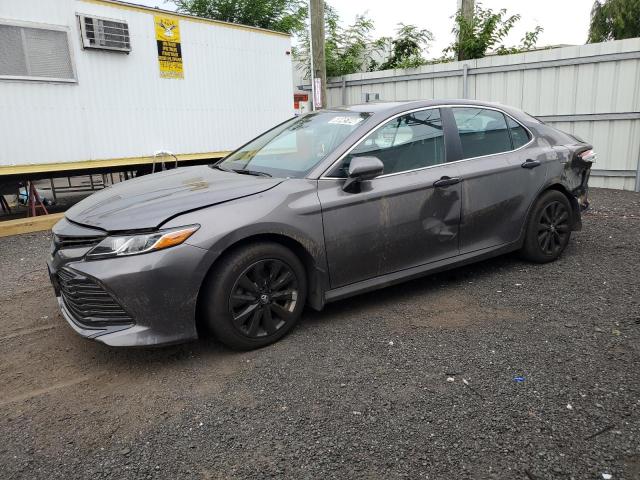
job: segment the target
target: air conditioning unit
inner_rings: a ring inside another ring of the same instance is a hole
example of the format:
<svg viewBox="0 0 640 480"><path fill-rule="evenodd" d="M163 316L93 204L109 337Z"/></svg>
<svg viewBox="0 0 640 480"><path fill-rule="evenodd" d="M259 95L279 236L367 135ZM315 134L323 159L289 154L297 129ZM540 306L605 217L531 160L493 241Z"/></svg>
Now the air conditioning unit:
<svg viewBox="0 0 640 480"><path fill-rule="evenodd" d="M123 21L108 19L84 15L78 15L82 40L83 49L93 49L114 51L118 52L129 53L131 49L128 24Z"/></svg>

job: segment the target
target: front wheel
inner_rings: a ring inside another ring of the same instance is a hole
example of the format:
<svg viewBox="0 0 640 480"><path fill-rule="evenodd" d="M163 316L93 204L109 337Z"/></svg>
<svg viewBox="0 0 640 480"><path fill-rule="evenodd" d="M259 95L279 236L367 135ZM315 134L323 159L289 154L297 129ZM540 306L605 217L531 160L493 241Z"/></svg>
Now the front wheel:
<svg viewBox="0 0 640 480"><path fill-rule="evenodd" d="M210 331L223 343L232 348L246 350L262 347L277 341L293 328L301 315L306 299L306 279L304 267L296 255L278 243L265 242L248 245L235 250L222 259L220 263L211 274L205 286L203 302L206 323Z"/></svg>
<svg viewBox="0 0 640 480"><path fill-rule="evenodd" d="M567 246L571 233L571 227L572 207L564 194L555 190L550 190L545 192L539 197L534 206L527 226L525 240L520 254L528 260L540 263L546 263L557 259Z"/></svg>

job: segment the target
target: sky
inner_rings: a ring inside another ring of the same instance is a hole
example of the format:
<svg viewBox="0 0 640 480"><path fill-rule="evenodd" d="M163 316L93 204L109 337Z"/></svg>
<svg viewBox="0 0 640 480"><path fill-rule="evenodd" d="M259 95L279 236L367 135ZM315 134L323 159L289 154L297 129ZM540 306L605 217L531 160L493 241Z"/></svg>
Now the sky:
<svg viewBox="0 0 640 480"><path fill-rule="evenodd" d="M326 0L329 4L337 10L344 24L352 23L357 14L366 13L374 21L375 29L371 34L375 38L382 36L393 36L398 23L413 24L431 31L435 38L425 56L429 58L440 56L443 49L451 43L454 37L451 31L453 23L452 17L457 9L457 0ZM505 7L509 14L520 14L522 18L513 29L504 43L508 46L517 45L526 31L533 30L537 24L545 28L538 40L538 46L565 44L585 44L587 35L591 8L594 0L483 0L482 7L497 10ZM133 3L143 4L169 10L175 9L173 4L164 0L127 0Z"/></svg>

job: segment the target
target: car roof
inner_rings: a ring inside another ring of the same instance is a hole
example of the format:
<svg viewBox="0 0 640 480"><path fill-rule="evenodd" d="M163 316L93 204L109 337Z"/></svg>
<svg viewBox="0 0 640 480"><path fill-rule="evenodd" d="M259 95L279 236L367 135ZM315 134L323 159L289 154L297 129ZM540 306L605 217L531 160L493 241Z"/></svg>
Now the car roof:
<svg viewBox="0 0 640 480"><path fill-rule="evenodd" d="M419 103L423 101L376 101L360 104L348 105L328 108L328 110L350 111L357 112L367 112L374 113L394 110L399 107L404 106L409 106L415 103Z"/></svg>
<svg viewBox="0 0 640 480"><path fill-rule="evenodd" d="M375 113L396 110L403 108L407 109L431 106L454 105L487 106L501 108L510 108L497 102L484 102L475 100L461 99L434 99L432 100L419 100L397 101L377 101L359 104L349 105L329 108L328 110L335 110L361 112L368 112Z"/></svg>
<svg viewBox="0 0 640 480"><path fill-rule="evenodd" d="M431 100L386 101L380 101L336 107L330 107L326 111L339 111L364 112L373 114L377 118L395 115L405 111L420 108L434 107L448 105L463 105L496 108L509 114L518 120L523 123L530 123L533 119L523 111L513 107L496 102L492 102L464 99L433 99Z"/></svg>

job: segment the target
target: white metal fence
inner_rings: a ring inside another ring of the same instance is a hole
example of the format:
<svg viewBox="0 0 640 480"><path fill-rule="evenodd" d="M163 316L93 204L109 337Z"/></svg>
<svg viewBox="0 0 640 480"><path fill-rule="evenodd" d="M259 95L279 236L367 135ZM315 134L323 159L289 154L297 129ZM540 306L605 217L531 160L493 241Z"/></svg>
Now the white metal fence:
<svg viewBox="0 0 640 480"><path fill-rule="evenodd" d="M640 191L640 38L538 51L506 56L492 56L481 59L425 66L417 69L380 71L356 74L329 79L327 92L329 106L364 102L368 94L379 94L380 100L394 100L464 98L498 102L520 108L548 123L592 142L599 157L592 171L590 186Z"/></svg>

